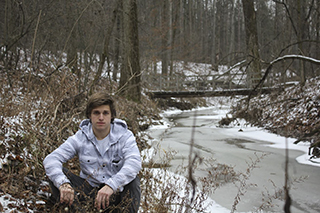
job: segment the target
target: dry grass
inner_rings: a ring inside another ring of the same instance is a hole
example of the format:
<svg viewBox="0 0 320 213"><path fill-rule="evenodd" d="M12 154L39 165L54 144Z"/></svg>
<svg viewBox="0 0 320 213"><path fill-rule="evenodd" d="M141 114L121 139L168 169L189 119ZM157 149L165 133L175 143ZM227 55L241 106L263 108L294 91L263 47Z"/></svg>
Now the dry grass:
<svg viewBox="0 0 320 213"><path fill-rule="evenodd" d="M87 96L86 92L79 91L78 78L67 68L51 71L46 65L42 64L42 69L26 75L26 70L8 70L16 75L11 75L10 82L7 78L5 70L0 74L0 79L2 85L0 96L1 103L0 108L1 115L0 120L0 157L6 161L0 171L0 193L9 194L14 197L13 199L25 199L25 202L29 202L28 207L36 212L43 212L45 207L35 202L40 199L37 195L38 190L48 191L48 187L42 185L46 178L42 163L43 159L66 139L77 131L79 123L85 117L84 112ZM144 97L143 104L139 104L128 101L120 97L116 97L118 117L125 120L128 124L129 128L137 135L137 141L140 149L144 149L146 145L143 137L139 137L142 128L147 128L152 122L152 120L158 118L158 110L155 104ZM77 157L65 165L75 172L79 171L77 164ZM102 80L96 90L107 90L116 87L104 86L106 81ZM22 208L21 204L17 204L14 208ZM42 72L47 69L47 73Z"/></svg>

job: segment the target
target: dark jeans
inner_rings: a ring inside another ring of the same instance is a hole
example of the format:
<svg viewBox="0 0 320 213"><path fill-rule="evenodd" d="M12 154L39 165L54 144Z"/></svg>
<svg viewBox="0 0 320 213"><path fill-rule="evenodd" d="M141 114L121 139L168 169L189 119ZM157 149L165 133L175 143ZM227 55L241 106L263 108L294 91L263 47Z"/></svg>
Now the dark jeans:
<svg viewBox="0 0 320 213"><path fill-rule="evenodd" d="M125 212L132 213L136 213L139 209L141 193L140 186L140 181L137 176L134 180L125 186L123 192L115 192L111 197L109 203L109 207L103 212L110 212L114 213L118 212L121 213ZM97 193L104 185L99 186L101 187L93 187L84 179L74 174L67 169L63 167L63 171L68 178L71 182L71 186L75 189L75 195L74 206L79 206L83 208L84 206L88 208L92 209L94 205L95 199ZM58 188L54 186L54 184L49 180L50 185L52 194L52 198L54 202L59 203L60 197L60 193Z"/></svg>

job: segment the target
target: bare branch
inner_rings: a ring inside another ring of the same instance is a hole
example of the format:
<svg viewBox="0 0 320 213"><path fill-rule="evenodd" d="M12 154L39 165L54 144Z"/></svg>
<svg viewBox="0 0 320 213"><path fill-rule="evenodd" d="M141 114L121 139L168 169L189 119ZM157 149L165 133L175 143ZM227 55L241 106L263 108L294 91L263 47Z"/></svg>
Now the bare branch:
<svg viewBox="0 0 320 213"><path fill-rule="evenodd" d="M305 56L299 55L284 55L286 56L279 57L269 63L269 64L264 75L260 81L255 87L252 91L248 98L248 103L254 91L256 91L265 80L270 72L274 64L275 64L284 60L291 59L297 59L307 61L312 63L319 64L320 66L320 60Z"/></svg>
<svg viewBox="0 0 320 213"><path fill-rule="evenodd" d="M285 8L289 18L292 26L294 30L296 36L298 36L298 32L295 26L289 10L287 5L284 1L284 0L281 1L277 0L272 0L276 3L282 4Z"/></svg>

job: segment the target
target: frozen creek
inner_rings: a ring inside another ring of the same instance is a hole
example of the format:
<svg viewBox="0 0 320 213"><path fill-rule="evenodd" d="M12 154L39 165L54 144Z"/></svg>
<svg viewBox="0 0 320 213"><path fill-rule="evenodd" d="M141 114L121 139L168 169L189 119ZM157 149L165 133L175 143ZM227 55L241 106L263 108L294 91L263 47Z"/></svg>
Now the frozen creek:
<svg viewBox="0 0 320 213"><path fill-rule="evenodd" d="M180 164L188 164L188 159L190 148L191 134L195 116L196 114L196 125L194 139L194 152L198 153L201 157L209 159L214 158L216 163L225 164L234 167L235 171L244 173L250 164L251 160L256 159L256 156L266 155L250 173L250 177L247 181L247 186L245 195L241 196L240 202L237 206L236 212L254 212L264 202L263 199L267 199L266 193L273 194L275 190L283 187L285 178L284 172L285 162L285 149L282 148L285 144L286 139L256 128L243 126L238 126L230 128L218 128L218 122L225 114L229 110L226 108L216 108L212 107L193 111L183 112L176 114L167 114L165 118L174 123L173 127L165 130L160 128L151 128L149 131L151 136L158 140L158 146L165 150L172 150L176 152L171 164L170 170L174 172ZM306 155L307 145L297 145L303 147L295 147L291 148L293 140L288 139L289 149L289 175L291 180L300 178L307 176L303 181L297 182L291 185L290 194L292 201L291 212L296 213L304 213L308 212L313 213L320 212L320 199L319 195L320 189L320 169L319 165L310 165L297 162L297 158L303 159L307 162L308 155ZM218 204L228 209L231 209L238 191L238 188L232 183L227 183L216 190L210 197ZM273 200L272 205L262 212L283 212L284 200ZM204 175L201 168L206 166L202 164L195 174L200 177ZM241 128L243 132L237 131Z"/></svg>

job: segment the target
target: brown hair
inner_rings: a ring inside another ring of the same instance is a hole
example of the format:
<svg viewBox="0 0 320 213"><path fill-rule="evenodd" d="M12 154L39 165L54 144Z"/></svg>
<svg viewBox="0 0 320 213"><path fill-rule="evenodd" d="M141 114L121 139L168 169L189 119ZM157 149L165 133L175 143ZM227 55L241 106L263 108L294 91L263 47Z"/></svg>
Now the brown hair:
<svg viewBox="0 0 320 213"><path fill-rule="evenodd" d="M98 92L94 94L89 98L86 109L86 114L87 118L90 118L91 113L94 108L104 105L108 105L110 107L111 113L111 122L113 122L115 117L116 117L116 112L114 100L112 98L108 93L104 92Z"/></svg>

